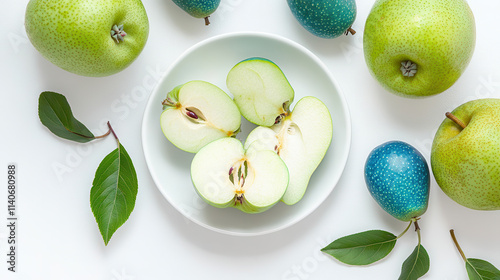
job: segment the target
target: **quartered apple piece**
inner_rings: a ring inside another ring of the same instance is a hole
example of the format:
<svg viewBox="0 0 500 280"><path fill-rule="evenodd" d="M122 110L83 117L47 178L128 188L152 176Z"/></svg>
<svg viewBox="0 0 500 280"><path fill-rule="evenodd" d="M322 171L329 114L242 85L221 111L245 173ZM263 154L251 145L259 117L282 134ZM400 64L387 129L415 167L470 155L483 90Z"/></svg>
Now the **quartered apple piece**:
<svg viewBox="0 0 500 280"><path fill-rule="evenodd" d="M249 121L255 124L265 126L272 126L281 115L285 114L288 110L289 104L292 103L294 96L294 91L281 69L270 60L262 58L250 58L240 62L233 67L228 74L226 82L229 92L234 96L234 100L242 115Z"/></svg>
<svg viewBox="0 0 500 280"><path fill-rule="evenodd" d="M290 180L288 188L282 200L285 204L292 205L301 200L307 188L310 178L324 157L331 143L333 127L331 116L328 109L325 104L315 97L309 96L301 99L295 106L292 112L287 115L276 124L269 128L261 126L254 129L248 136L244 146L247 152L266 150L276 152L284 161L289 171L290 176Z"/></svg>
<svg viewBox="0 0 500 280"><path fill-rule="evenodd" d="M289 176L287 168L284 162L276 153L266 150L261 150L247 153L238 139L227 137L212 142L201 149L194 157L191 167L191 177L196 190L203 199L211 205L219 208L234 207L246 213L257 213L265 211L280 201L288 186Z"/></svg>
<svg viewBox="0 0 500 280"><path fill-rule="evenodd" d="M241 123L241 114L232 99L222 90L213 84L203 81L191 81L176 87L168 93L167 97L162 103L165 109L161 115L160 123L163 133L170 142L179 148L187 152L196 153L205 145L215 140L225 137L235 136L239 131Z"/></svg>

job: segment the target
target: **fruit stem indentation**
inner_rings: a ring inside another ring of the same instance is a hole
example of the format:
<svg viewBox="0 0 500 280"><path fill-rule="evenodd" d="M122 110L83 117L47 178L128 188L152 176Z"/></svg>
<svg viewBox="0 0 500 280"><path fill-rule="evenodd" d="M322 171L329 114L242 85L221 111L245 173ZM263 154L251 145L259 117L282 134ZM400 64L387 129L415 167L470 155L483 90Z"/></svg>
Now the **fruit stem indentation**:
<svg viewBox="0 0 500 280"><path fill-rule="evenodd" d="M463 129L467 128L466 127L466 125L459 119L454 115L452 113L448 112L444 115L448 118L454 122L458 125Z"/></svg>
<svg viewBox="0 0 500 280"><path fill-rule="evenodd" d="M401 62L401 66L400 69L404 77L411 77L415 76L418 70L417 68L417 64L409 60Z"/></svg>
<svg viewBox="0 0 500 280"><path fill-rule="evenodd" d="M110 32L111 36L116 42L117 43L124 41L124 37L127 35L125 31L123 29L123 24L119 25L114 24Z"/></svg>

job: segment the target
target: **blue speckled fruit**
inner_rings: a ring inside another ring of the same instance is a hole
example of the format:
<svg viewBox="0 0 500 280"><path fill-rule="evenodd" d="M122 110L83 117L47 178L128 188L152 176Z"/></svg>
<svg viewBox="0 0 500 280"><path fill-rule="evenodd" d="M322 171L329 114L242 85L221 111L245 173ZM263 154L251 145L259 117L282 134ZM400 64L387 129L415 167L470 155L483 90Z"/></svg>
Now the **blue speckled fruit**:
<svg viewBox="0 0 500 280"><path fill-rule="evenodd" d="M352 25L356 17L356 4L354 0L287 0L289 6L294 16L303 27L311 33L319 37L331 39L339 36L348 32L355 33L351 28Z"/></svg>
<svg viewBox="0 0 500 280"><path fill-rule="evenodd" d="M208 25L209 23L208 18L212 13L216 11L220 3L220 0L173 0L174 3L185 11L190 15L196 18L205 18L205 24Z"/></svg>
<svg viewBox="0 0 500 280"><path fill-rule="evenodd" d="M375 148L369 155L365 165L365 179L368 189L372 196L385 211L401 221L409 221L424 214L428 205L430 178L428 165L421 153L412 146L404 142L398 141L389 141Z"/></svg>

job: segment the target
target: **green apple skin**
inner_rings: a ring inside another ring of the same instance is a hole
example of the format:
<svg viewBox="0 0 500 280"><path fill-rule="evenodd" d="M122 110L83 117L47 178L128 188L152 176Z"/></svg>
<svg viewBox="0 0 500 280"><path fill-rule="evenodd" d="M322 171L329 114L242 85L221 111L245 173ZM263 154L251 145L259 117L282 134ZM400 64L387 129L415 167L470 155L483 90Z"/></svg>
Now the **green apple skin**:
<svg viewBox="0 0 500 280"><path fill-rule="evenodd" d="M435 95L444 91L453 85L464 72L470 61L474 51L476 38L475 23L473 13L465 0L421 0L417 1L399 0L376 0L366 21L364 33L364 54L367 65L371 73L385 89L397 95L411 98ZM413 77L402 76L401 63L409 60L417 64L417 72Z"/></svg>
<svg viewBox="0 0 500 280"><path fill-rule="evenodd" d="M500 210L500 99L479 99L462 104L451 113L467 126L463 129L448 118L444 120L438 129L433 142L431 153L431 164L433 173L436 180L443 192L456 202L468 208L479 210Z"/></svg>
<svg viewBox="0 0 500 280"><path fill-rule="evenodd" d="M233 207L247 213L260 213L266 211L279 202L288 187L289 177L288 170L285 164L277 154L272 151L264 150L247 153L240 140L229 137L213 141L202 148L194 157L191 166L191 178L196 191L204 201L213 206L219 208ZM240 175L245 178L241 180L237 180Z"/></svg>
<svg viewBox="0 0 500 280"><path fill-rule="evenodd" d="M35 48L48 60L64 70L83 76L99 77L111 75L121 71L127 67L136 59L143 49L147 41L149 30L149 21L144 7L141 0L32 0L27 5L25 16L25 26L28 37ZM126 33L122 41L116 41L111 36L111 31L114 25L123 25L123 29Z"/></svg>

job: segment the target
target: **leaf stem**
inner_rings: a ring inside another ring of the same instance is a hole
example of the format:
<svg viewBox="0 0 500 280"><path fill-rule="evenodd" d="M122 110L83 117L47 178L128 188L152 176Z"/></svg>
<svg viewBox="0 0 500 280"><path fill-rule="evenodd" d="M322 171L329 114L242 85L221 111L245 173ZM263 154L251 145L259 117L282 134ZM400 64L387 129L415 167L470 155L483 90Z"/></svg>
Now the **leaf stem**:
<svg viewBox="0 0 500 280"><path fill-rule="evenodd" d="M467 262L467 259L465 255L458 242L454 233L454 230L452 229L450 229L450 234L455 245L460 254L463 259L463 260Z"/></svg>
<svg viewBox="0 0 500 280"><path fill-rule="evenodd" d="M418 245L422 244L421 243L421 239L420 226L418 224L417 219L414 219L415 231L417 232L418 240Z"/></svg>
<svg viewBox="0 0 500 280"><path fill-rule="evenodd" d="M96 139L103 138L107 136L111 133L111 131L109 128L108 130L105 134L98 136L93 137ZM109 125L109 122L108 123Z"/></svg>
<svg viewBox="0 0 500 280"><path fill-rule="evenodd" d="M109 134L109 132L111 132L118 143L120 142L119 139L113 129L109 121L107 123L109 130L107 134Z"/></svg>
<svg viewBox="0 0 500 280"><path fill-rule="evenodd" d="M411 226L413 222L413 220L411 220L405 230L399 235L398 235L396 239L398 239L404 235L409 229Z"/></svg>

